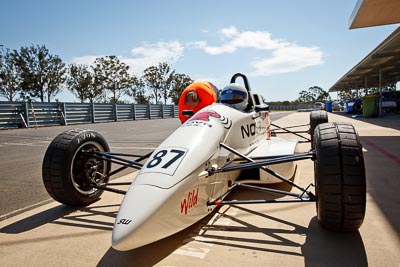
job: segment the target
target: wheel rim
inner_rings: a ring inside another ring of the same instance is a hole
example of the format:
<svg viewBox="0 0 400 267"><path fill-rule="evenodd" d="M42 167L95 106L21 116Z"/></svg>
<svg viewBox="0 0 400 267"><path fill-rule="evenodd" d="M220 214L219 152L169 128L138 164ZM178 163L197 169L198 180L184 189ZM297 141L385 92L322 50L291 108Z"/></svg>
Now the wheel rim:
<svg viewBox="0 0 400 267"><path fill-rule="evenodd" d="M95 142L86 142L79 147L76 151L73 157L70 171L72 183L77 191L84 195L89 195L99 190L91 185L94 183L102 183L105 179L105 177L108 171L107 168L107 163L106 161L95 158L88 154L83 152L86 151L93 150L99 152L105 152L103 147L99 143Z"/></svg>

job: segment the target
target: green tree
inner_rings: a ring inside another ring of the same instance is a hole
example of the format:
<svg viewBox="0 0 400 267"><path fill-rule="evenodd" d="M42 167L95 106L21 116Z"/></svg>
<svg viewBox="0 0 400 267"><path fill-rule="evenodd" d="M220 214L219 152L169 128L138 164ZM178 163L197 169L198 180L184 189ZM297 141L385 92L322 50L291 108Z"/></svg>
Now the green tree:
<svg viewBox="0 0 400 267"><path fill-rule="evenodd" d="M129 66L123 62L120 61L117 56L111 55L113 56L109 56L98 58L95 60L93 69L95 77L95 83L99 85L101 90L103 90L103 96L105 103L107 100L107 92L111 92L112 95L111 100L112 103L118 103L120 98L126 94L128 89L132 86L133 80L131 76L128 71L129 70Z"/></svg>
<svg viewBox="0 0 400 267"><path fill-rule="evenodd" d="M299 102L313 102L314 100L314 99L310 93L311 92L305 91L307 90L303 90L299 93L300 95L298 99Z"/></svg>
<svg viewBox="0 0 400 267"><path fill-rule="evenodd" d="M181 94L182 94L183 90L192 83L195 82L187 75L185 74L175 73L172 80L172 87L169 93L169 96L174 104L177 105Z"/></svg>
<svg viewBox="0 0 400 267"><path fill-rule="evenodd" d="M355 91L348 90L346 91L339 91L338 94L339 99L346 101L359 98L360 96L360 92L358 93ZM363 94L362 91L361 94Z"/></svg>
<svg viewBox="0 0 400 267"><path fill-rule="evenodd" d="M160 98L163 98L165 105L168 99L171 88L173 84L173 79L175 70L171 70L171 66L166 62L161 62L156 66L152 66L144 70L143 78L147 86L152 89L152 94L155 100L156 104L159 103Z"/></svg>
<svg viewBox="0 0 400 267"><path fill-rule="evenodd" d="M300 91L300 95L298 99L299 102L307 102L322 101L326 101L330 100L330 98L329 93L318 86L312 86L314 87L310 87L307 91L305 90Z"/></svg>
<svg viewBox="0 0 400 267"><path fill-rule="evenodd" d="M102 91L99 86L95 83L94 75L89 71L89 67L86 65L70 64L68 70L68 76L66 80L66 85L67 83L68 88L82 103L86 100L88 100L92 103L101 97Z"/></svg>
<svg viewBox="0 0 400 267"><path fill-rule="evenodd" d="M12 102L17 95L20 90L20 86L22 81L20 72L15 63L15 59L13 55L8 48L0 47L0 96L5 97L8 101Z"/></svg>
<svg viewBox="0 0 400 267"><path fill-rule="evenodd" d="M146 87L145 83L142 78L133 77L133 82L131 87L128 91L127 94L134 99L134 102L138 104L149 104L150 102L150 98L146 93Z"/></svg>
<svg viewBox="0 0 400 267"><path fill-rule="evenodd" d="M59 56L50 54L48 49L44 45L40 46L39 45L35 46L31 45L30 47L21 47L20 51L14 50L13 56L15 57L17 67L18 67L21 72L22 83L21 85L26 94L28 94L32 97L38 97L43 103L46 95L49 103L52 97L59 93L61 90L60 86L64 83L65 79L64 75L66 71L64 64Z"/></svg>
<svg viewBox="0 0 400 267"><path fill-rule="evenodd" d="M314 100L319 101L326 101L330 100L330 98L329 93L321 88L322 87L316 86L312 86L314 87L310 87L309 90L314 98Z"/></svg>

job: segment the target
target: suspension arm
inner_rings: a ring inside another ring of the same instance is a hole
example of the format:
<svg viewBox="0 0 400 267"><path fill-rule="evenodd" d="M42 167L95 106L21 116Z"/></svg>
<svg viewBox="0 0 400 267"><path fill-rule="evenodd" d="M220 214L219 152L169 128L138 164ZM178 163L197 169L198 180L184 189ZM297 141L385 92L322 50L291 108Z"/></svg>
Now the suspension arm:
<svg viewBox="0 0 400 267"><path fill-rule="evenodd" d="M291 128L296 127L298 126L294 126L285 128L279 126L272 123L271 122L271 126L273 126L279 129L284 131L285 133L289 133L297 136L303 139L305 139L310 142L311 142L311 139L303 136L298 133L303 133L301 132L296 132L288 130L288 128ZM298 127L300 127L299 125ZM280 133L279 131L278 133Z"/></svg>
<svg viewBox="0 0 400 267"><path fill-rule="evenodd" d="M226 145L220 142L220 146L224 148L242 158L248 161L249 163L240 164L236 166L226 167L219 169L214 170L210 170L209 173L226 171L239 170L244 170L243 165L248 169L255 168L259 168L264 171L270 174L284 182L290 185L295 187L303 192L306 190L299 186L290 180L284 177L278 173L264 166L272 163L270 162L276 162L272 164L282 163L291 161L314 158L315 154L315 150L307 153L295 155L285 156L275 159L257 162L241 153Z"/></svg>
<svg viewBox="0 0 400 267"><path fill-rule="evenodd" d="M255 162L257 161L252 161L247 163L243 163L238 165L225 167L220 170L222 172L228 171L243 170L248 169L259 168L263 166L283 163L295 161L308 159L312 159L315 155L315 153L313 152L306 152L308 153L296 154L297 155L284 156L277 158L266 160Z"/></svg>

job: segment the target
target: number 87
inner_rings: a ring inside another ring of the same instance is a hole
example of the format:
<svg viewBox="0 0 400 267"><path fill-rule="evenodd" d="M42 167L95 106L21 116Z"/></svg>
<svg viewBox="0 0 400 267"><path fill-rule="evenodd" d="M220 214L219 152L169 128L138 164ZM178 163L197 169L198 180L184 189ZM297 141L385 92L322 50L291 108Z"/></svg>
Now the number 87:
<svg viewBox="0 0 400 267"><path fill-rule="evenodd" d="M152 158L146 166L146 168L153 168L157 166L167 159L163 158L168 154L168 151L169 150L164 149L159 151L152 157ZM175 149L171 149L169 152L170 153L172 153L176 154L176 155L162 166L160 167L166 169L171 165L185 154L185 151Z"/></svg>

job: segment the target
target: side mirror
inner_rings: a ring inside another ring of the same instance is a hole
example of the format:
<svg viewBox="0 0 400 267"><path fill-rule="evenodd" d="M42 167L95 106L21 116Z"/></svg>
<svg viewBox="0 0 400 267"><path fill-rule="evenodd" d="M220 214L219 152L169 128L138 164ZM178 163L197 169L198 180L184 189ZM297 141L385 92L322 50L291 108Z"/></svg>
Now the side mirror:
<svg viewBox="0 0 400 267"><path fill-rule="evenodd" d="M258 105L256 106L255 107L255 112L268 111L270 111L270 109L269 105Z"/></svg>
<svg viewBox="0 0 400 267"><path fill-rule="evenodd" d="M192 117L194 114L195 113L191 110L182 110L182 115L188 117Z"/></svg>

